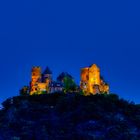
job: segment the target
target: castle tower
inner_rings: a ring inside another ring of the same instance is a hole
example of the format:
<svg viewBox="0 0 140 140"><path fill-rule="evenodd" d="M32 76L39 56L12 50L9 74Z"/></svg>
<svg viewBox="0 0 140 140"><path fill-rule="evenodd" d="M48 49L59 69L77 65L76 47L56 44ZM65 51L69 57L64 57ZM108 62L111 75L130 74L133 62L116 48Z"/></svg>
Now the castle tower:
<svg viewBox="0 0 140 140"><path fill-rule="evenodd" d="M94 64L90 67L82 68L81 71L81 81L80 86L81 88L85 93L87 95L90 93L94 94L99 93L109 93L109 85L104 82L102 78L101 80L100 71L99 67L95 64Z"/></svg>
<svg viewBox="0 0 140 140"><path fill-rule="evenodd" d="M98 65L94 64L89 68L89 82L88 80L89 84L89 91L90 93L94 93L94 91L95 91L93 87L97 87L94 85L98 85L99 87L100 84L100 80L101 82L100 77L100 69L96 66Z"/></svg>
<svg viewBox="0 0 140 140"><path fill-rule="evenodd" d="M96 66L98 65L94 64L89 68L89 82L94 85L100 85L100 80L101 82L100 75L100 69Z"/></svg>
<svg viewBox="0 0 140 140"><path fill-rule="evenodd" d="M37 92L38 89L37 84L37 83L41 81L41 68L39 67L33 67L31 73L31 77L30 90L30 95L31 95L36 92Z"/></svg>
<svg viewBox="0 0 140 140"><path fill-rule="evenodd" d="M86 68L82 68L81 71L81 79L80 86L81 88L84 92L88 92L88 88L89 74L89 68L88 67Z"/></svg>
<svg viewBox="0 0 140 140"><path fill-rule="evenodd" d="M44 83L48 83L49 84L52 80L52 71L48 68L50 67L46 67L45 72L44 70L42 77L43 75L42 79L43 77L43 81Z"/></svg>

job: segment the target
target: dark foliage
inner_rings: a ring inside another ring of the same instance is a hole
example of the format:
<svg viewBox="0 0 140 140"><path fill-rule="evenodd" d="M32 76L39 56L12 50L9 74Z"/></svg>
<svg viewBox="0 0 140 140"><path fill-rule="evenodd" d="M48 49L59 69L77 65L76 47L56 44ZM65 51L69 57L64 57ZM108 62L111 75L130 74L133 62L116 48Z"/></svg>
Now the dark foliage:
<svg viewBox="0 0 140 140"><path fill-rule="evenodd" d="M97 94L97 95L84 96L79 93L66 93L68 94L60 93L56 93L54 94L47 94L28 96L22 96L14 97L3 102L3 110L0 111L0 140L62 140L139 140L140 136L140 106L130 102L120 99L117 95L113 94L107 95L102 94L102 95Z"/></svg>
<svg viewBox="0 0 140 140"><path fill-rule="evenodd" d="M29 95L29 87L28 86L24 86L19 92L21 96L24 96Z"/></svg>
<svg viewBox="0 0 140 140"><path fill-rule="evenodd" d="M62 82L63 82L64 78L67 77L71 79L73 79L73 77L69 74L67 72L63 72L57 77L57 81Z"/></svg>

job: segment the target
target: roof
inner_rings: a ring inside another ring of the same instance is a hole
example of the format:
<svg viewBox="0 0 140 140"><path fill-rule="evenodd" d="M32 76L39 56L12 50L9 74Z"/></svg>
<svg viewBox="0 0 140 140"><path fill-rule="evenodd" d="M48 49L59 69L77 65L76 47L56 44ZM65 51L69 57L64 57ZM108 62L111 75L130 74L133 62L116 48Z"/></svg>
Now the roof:
<svg viewBox="0 0 140 140"><path fill-rule="evenodd" d="M100 68L95 64L93 64L88 67L91 67Z"/></svg>
<svg viewBox="0 0 140 140"><path fill-rule="evenodd" d="M68 77L72 79L74 78L69 74L67 72L63 72L57 77L57 81L63 81L65 77Z"/></svg>
<svg viewBox="0 0 140 140"><path fill-rule="evenodd" d="M50 67L46 67L45 72L44 70L43 74L52 74L52 71L48 68Z"/></svg>

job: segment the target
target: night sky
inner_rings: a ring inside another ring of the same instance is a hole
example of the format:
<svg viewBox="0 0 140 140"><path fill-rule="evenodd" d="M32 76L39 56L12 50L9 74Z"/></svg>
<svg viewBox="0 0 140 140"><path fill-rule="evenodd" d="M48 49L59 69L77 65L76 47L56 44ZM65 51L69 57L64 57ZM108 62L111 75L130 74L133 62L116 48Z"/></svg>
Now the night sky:
<svg viewBox="0 0 140 140"><path fill-rule="evenodd" d="M78 84L80 79L80 68L96 63L101 68L101 73L106 81L110 84L111 93L117 93L121 98L138 103L140 103L140 7L139 0L125 0L127 1L119 0L97 0L95 1L91 0L87 1L79 0L27 0L1 0L0 3L0 102L4 101L6 98L17 95L20 88L25 85L28 85L30 81L30 74L32 66L40 66L44 69L48 65L53 72L53 78L55 79L59 73L65 71L70 73L75 79Z"/></svg>

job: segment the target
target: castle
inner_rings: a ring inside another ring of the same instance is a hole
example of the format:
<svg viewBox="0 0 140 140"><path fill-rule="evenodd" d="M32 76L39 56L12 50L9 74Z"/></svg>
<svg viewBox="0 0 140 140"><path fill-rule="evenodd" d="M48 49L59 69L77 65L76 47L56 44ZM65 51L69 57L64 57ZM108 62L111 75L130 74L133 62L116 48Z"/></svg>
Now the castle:
<svg viewBox="0 0 140 140"><path fill-rule="evenodd" d="M43 73L41 72L41 68L39 67L33 67L32 70L31 75L30 90L30 95L37 93L38 94L42 94L44 91L44 93L48 93L61 92L63 89L62 83L53 81L52 78L52 74L51 70L47 67Z"/></svg>
<svg viewBox="0 0 140 140"><path fill-rule="evenodd" d="M82 68L81 71L81 78L80 87L84 92L87 95L93 93L91 94L102 93L107 93L108 95L109 91L109 85L106 83L105 83L103 79L100 75L100 70L97 66L96 64L91 65L93 66Z"/></svg>
<svg viewBox="0 0 140 140"><path fill-rule="evenodd" d="M63 73L62 74L62 75L58 77L59 81L53 81L52 78L52 74L51 70L47 67L43 73L41 72L41 68L39 67L33 67L32 70L31 75L31 79L29 91L29 94L32 95L36 93L37 94L47 93L62 92L64 88L64 83L63 79L65 76L69 76L70 78L70 75ZM100 93L104 93L108 94L109 92L109 86L103 79L100 75L100 70L95 63L92 66L84 68L81 69L81 78L79 90L80 92L81 90L83 91L85 95Z"/></svg>

